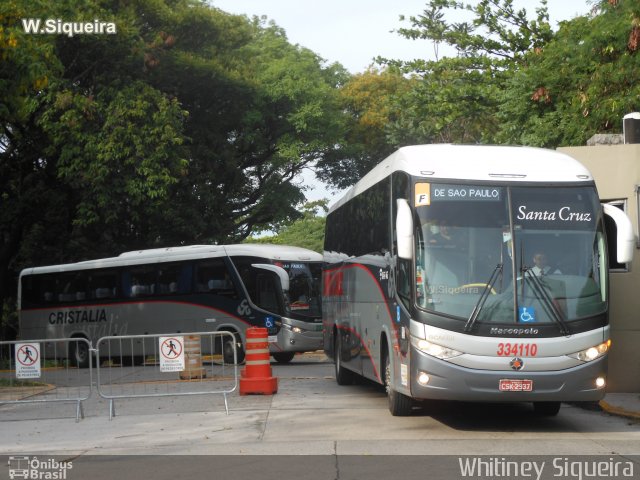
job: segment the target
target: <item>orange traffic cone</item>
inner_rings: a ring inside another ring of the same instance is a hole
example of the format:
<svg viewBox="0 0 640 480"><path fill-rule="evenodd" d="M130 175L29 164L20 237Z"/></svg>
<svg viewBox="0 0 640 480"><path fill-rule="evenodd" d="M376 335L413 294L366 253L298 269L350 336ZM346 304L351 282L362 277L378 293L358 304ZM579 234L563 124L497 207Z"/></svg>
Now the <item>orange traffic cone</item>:
<svg viewBox="0 0 640 480"><path fill-rule="evenodd" d="M251 327L246 330L246 351L245 362L246 366L241 372L239 395L254 394L263 394L267 395L277 393L278 383L278 379L272 376L268 343L268 333L266 328Z"/></svg>

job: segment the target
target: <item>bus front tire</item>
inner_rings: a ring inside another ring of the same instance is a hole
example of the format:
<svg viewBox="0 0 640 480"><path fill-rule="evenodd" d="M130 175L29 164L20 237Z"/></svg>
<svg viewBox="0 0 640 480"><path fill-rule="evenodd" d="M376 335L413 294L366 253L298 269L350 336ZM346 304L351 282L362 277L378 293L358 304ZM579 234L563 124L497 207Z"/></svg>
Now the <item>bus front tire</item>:
<svg viewBox="0 0 640 480"><path fill-rule="evenodd" d="M335 376L337 384L342 386L347 385L352 385L354 378L354 374L349 370L345 369L342 363L342 357L341 352L342 348L342 344L339 332L336 332L336 336L334 342L334 358Z"/></svg>
<svg viewBox="0 0 640 480"><path fill-rule="evenodd" d="M222 348L222 352L224 363L229 364L234 364L234 360L237 360L237 364L243 363L245 355L242 346L241 342L234 335L233 339L227 336L224 336ZM237 357L238 358L234 359L234 342L236 345L236 353Z"/></svg>
<svg viewBox="0 0 640 480"><path fill-rule="evenodd" d="M70 356L71 361L73 366L84 369L85 368L89 368L91 364L91 353L88 344L81 337L78 341L73 341L69 344Z"/></svg>
<svg viewBox="0 0 640 480"><path fill-rule="evenodd" d="M288 363L294 358L295 354L295 352L275 352L271 354L274 359L276 362L284 364Z"/></svg>
<svg viewBox="0 0 640 480"><path fill-rule="evenodd" d="M388 398L388 405L390 413L394 416L408 416L411 414L413 401L410 398L394 390L392 386L391 377L391 371L390 354L386 354L385 359L384 380L386 393Z"/></svg>

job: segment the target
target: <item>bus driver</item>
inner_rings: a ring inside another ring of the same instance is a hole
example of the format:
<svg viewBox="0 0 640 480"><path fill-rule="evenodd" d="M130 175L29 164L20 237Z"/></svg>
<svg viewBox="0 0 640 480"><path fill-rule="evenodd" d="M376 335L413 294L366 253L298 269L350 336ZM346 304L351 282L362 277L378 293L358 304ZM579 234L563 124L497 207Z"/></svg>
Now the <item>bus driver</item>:
<svg viewBox="0 0 640 480"><path fill-rule="evenodd" d="M533 259L534 266L530 270L537 276L541 276L553 274L559 274L563 273L558 269L554 269L548 264L548 260L546 254L542 252L537 252L539 253L534 254Z"/></svg>

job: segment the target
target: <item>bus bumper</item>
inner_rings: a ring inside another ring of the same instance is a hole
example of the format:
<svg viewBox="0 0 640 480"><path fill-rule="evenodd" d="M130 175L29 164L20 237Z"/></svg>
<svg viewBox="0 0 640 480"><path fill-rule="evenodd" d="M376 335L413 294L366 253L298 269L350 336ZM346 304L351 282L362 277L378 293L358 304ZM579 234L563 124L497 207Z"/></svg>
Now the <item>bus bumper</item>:
<svg viewBox="0 0 640 480"><path fill-rule="evenodd" d="M278 335L277 347L272 347L272 351L304 352L311 351L315 351L323 348L323 338L322 323L315 323L298 321L290 319L283 319L283 323Z"/></svg>
<svg viewBox="0 0 640 480"><path fill-rule="evenodd" d="M556 371L500 371L478 370L461 367L444 361L414 353L412 357L411 374L411 397L418 399L431 399L498 402L543 401L599 401L605 396L605 387L596 387L596 378L606 378L607 368L607 357L567 369ZM510 383L523 390L500 390L500 383ZM424 386L418 382L419 377L424 371L429 377L428 383Z"/></svg>

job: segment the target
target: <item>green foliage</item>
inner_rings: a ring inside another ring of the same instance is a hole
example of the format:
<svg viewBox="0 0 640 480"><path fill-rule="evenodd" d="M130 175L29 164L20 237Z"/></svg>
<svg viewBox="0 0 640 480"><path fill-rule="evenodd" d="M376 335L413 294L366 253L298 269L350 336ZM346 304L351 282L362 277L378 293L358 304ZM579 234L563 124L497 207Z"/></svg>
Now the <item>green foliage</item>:
<svg viewBox="0 0 640 480"><path fill-rule="evenodd" d="M283 30L262 20L230 15L197 0L143 0L132 2L14 0L0 4L0 263L0 301L14 297L18 271L23 267L114 255L124 250L194 243L239 241L255 231L278 228L301 216L296 208L305 198L294 178L303 170L328 156L340 160L344 122L336 88L349 76L340 65L327 65L311 51L289 43ZM116 35L28 35L24 30L21 18L113 21L117 27Z"/></svg>
<svg viewBox="0 0 640 480"><path fill-rule="evenodd" d="M437 46L442 43L455 47L460 57L466 58L491 57L494 62L504 62L509 63L515 61L532 48L540 47L548 42L552 36L548 15L546 0L541 0L540 7L536 10L537 18L529 19L526 9L515 10L512 0L481 0L472 5L454 0L430 0L422 15L409 17L411 27L399 29L399 33L407 38L431 40ZM460 10L467 11L471 15L471 20L452 23L447 22L446 13Z"/></svg>
<svg viewBox="0 0 640 480"><path fill-rule="evenodd" d="M390 142L387 134L390 125L401 116L400 109L404 107L400 101L401 97L411 91L412 80L405 78L395 67L379 71L371 69L361 74L356 74L341 86L339 98L341 111L346 112L344 140L338 151L326 156L317 163L317 174L321 179L339 188L345 188L356 182L382 159L397 148L397 142Z"/></svg>
<svg viewBox="0 0 640 480"><path fill-rule="evenodd" d="M275 244L296 246L309 249L319 253L323 253L324 234L328 199L306 203L303 207L302 217L288 225L282 227L276 235L260 237L251 237L246 240L247 243L258 243Z"/></svg>
<svg viewBox="0 0 640 480"><path fill-rule="evenodd" d="M595 133L616 133L621 131L622 117L627 113L640 109L640 85L633 80L640 75L640 57L638 51L640 36L640 7L637 2L621 1L616 3L602 2L599 10L593 16L577 18L562 24L555 38L543 48L528 53L521 68L511 79L500 100L500 129L497 141L551 147L583 144Z"/></svg>
<svg viewBox="0 0 640 480"><path fill-rule="evenodd" d="M47 385L43 383L27 380L17 380L12 378L6 379L8 378L0 378L0 388L6 388L29 387L42 387ZM7 368L0 363L0 368Z"/></svg>
<svg viewBox="0 0 640 480"><path fill-rule="evenodd" d="M2 310L0 312L0 338L7 339L14 339L16 336L18 328L18 316L16 311L14 302L6 299L1 306Z"/></svg>
<svg viewBox="0 0 640 480"><path fill-rule="evenodd" d="M134 81L127 85L115 85L103 88L95 97L65 90L58 93L38 122L51 141L51 149L57 153L57 174L65 183L72 184L79 193L74 224L81 227L98 223L118 229L123 217L137 223L145 213L145 204L160 198L166 198L169 188L186 169L187 161L182 157L185 153L180 147L183 143L182 124L186 114L175 99L171 100L142 81Z"/></svg>
<svg viewBox="0 0 640 480"><path fill-rule="evenodd" d="M632 80L638 76L638 50L640 42L640 7L637 2L626 0L598 2L590 15L563 22L556 33L550 29L545 1L541 1L534 18L529 19L525 9L515 10L512 0L483 0L474 5L450 0L432 0L421 15L409 17L410 27L399 30L406 37L432 40L437 53L442 43L455 48L456 56L427 61L403 62L379 59L420 77L411 92L398 99L400 116L387 128L387 142L395 145L438 142L471 143L504 143L551 147L582 144L595 133L620 131L622 115L639 109L640 87ZM470 19L457 23L448 23L448 12L466 10Z"/></svg>
<svg viewBox="0 0 640 480"><path fill-rule="evenodd" d="M523 58L529 51L547 43L552 36L545 0L537 10L535 18L530 19L525 9L515 10L512 0L484 0L471 4L450 0L431 0L421 15L409 17L410 28L400 28L399 33L407 38L432 40L437 59L433 61L417 60L408 63L379 58L382 63L394 66L417 77L410 92L398 99L400 116L387 128L387 140L395 145L423 143L479 143L492 142L498 126L497 111L500 105L500 96L507 82L518 69ZM447 21L447 13L465 11L469 20L453 23ZM454 48L457 53L455 57L438 58L442 44Z"/></svg>

